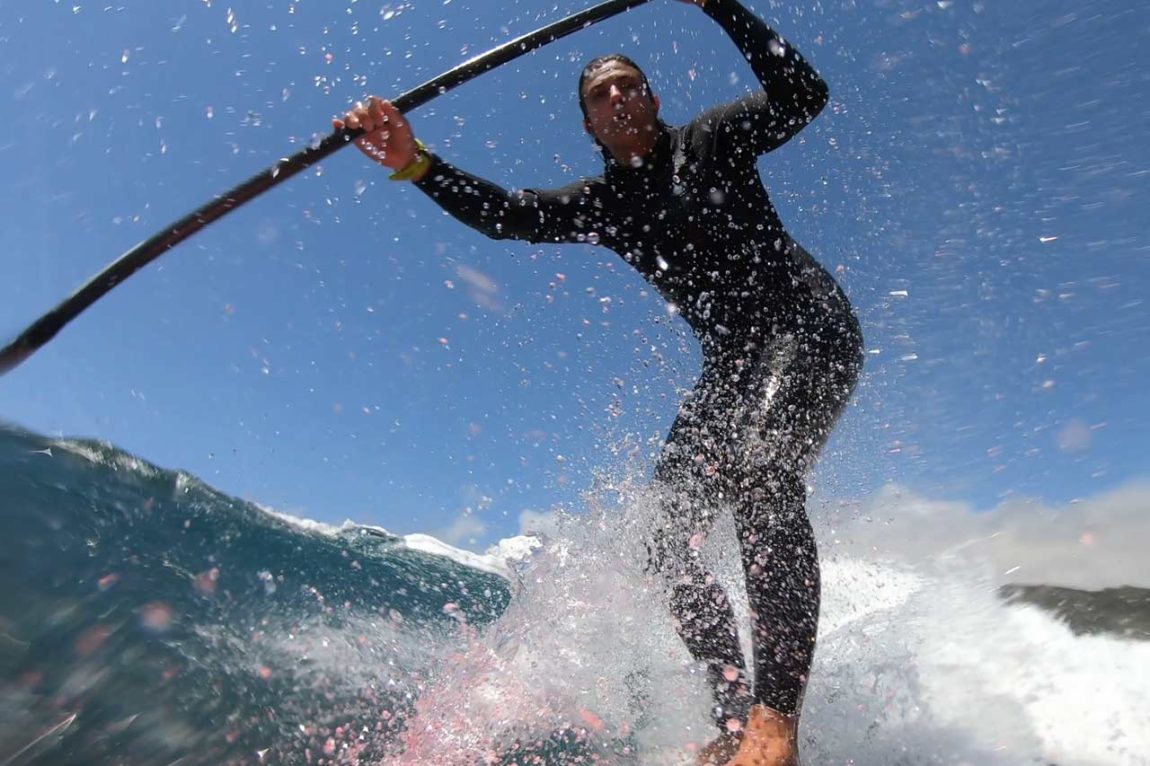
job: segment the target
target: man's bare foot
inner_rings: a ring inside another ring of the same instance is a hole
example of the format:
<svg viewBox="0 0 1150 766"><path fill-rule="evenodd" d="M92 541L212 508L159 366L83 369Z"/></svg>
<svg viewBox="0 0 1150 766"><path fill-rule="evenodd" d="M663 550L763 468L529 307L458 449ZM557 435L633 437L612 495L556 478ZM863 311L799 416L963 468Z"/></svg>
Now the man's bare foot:
<svg viewBox="0 0 1150 766"><path fill-rule="evenodd" d="M753 705L747 724L737 751L725 766L799 766L797 747L797 718L788 716L762 705Z"/></svg>
<svg viewBox="0 0 1150 766"><path fill-rule="evenodd" d="M698 754L696 762L697 766L725 766L738 750L742 736L742 732L725 731L703 748Z"/></svg>

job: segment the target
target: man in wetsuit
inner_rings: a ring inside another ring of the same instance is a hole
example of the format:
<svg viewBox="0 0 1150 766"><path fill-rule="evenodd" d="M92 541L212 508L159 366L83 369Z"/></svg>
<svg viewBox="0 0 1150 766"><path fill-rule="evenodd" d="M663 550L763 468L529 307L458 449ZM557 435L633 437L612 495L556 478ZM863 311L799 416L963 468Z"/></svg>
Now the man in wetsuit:
<svg viewBox="0 0 1150 766"><path fill-rule="evenodd" d="M701 378L678 414L653 475L664 511L651 539L649 570L663 576L678 630L694 658L707 666L720 736L700 753L699 763L753 766L797 763L797 723L815 645L820 589L816 544L805 510L805 476L850 397L862 365L862 337L847 299L832 277L788 236L765 191L756 166L757 157L783 145L821 111L828 99L827 85L797 51L736 0L680 0L696 5L722 26L750 64L763 90L710 110L680 128L667 125L658 117L659 103L638 65L619 54L594 59L583 71L578 86L585 127L604 152L604 172L558 189L509 191L450 165L417 142L407 121L391 103L373 98L334 123L368 131L357 143L367 155L395 171L392 178L411 181L454 217L492 238L547 242L587 242L613 249L640 272L687 321L701 342L704 360ZM754 689L749 688L733 612L724 592L701 567L697 550L719 508L731 508L739 536L752 620Z"/></svg>

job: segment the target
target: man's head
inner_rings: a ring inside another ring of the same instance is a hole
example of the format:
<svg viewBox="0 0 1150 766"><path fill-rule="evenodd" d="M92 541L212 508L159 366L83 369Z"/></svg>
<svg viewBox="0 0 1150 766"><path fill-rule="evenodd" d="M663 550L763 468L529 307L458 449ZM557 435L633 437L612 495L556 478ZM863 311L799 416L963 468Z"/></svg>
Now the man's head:
<svg viewBox="0 0 1150 766"><path fill-rule="evenodd" d="M652 92L646 76L634 61L620 53L596 58L586 65L579 79L579 101L584 117L584 129L620 160L627 153L645 154L657 133L659 100Z"/></svg>

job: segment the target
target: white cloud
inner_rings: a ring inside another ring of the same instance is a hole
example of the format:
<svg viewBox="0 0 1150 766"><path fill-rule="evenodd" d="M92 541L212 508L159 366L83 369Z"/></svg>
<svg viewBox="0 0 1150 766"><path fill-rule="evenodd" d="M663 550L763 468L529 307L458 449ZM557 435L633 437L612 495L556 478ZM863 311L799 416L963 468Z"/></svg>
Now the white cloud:
<svg viewBox="0 0 1150 766"><path fill-rule="evenodd" d="M884 558L915 565L989 561L998 582L1045 584L1091 589L1129 585L1150 587L1150 558L1146 552L1146 541L1150 539L1150 485L1141 482L1056 508L1037 501L1010 500L989 511L978 511L967 503L927 499L897 486L889 485L862 503L858 515L848 519L822 519L820 536L823 556L833 556L838 552L852 556Z"/></svg>
<svg viewBox="0 0 1150 766"><path fill-rule="evenodd" d="M465 543L472 543L484 535L487 529L487 524L470 512L465 511L458 516L453 523L437 536L443 541L453 545L459 545Z"/></svg>
<svg viewBox="0 0 1150 766"><path fill-rule="evenodd" d="M519 515L519 535L541 534L553 537L559 532L559 521L555 512L538 512L524 509Z"/></svg>
<svg viewBox="0 0 1150 766"><path fill-rule="evenodd" d="M500 294L501 290L499 285L486 274L472 267L460 264L456 270L456 276L466 287L469 297L478 305L494 313L501 313L505 310Z"/></svg>

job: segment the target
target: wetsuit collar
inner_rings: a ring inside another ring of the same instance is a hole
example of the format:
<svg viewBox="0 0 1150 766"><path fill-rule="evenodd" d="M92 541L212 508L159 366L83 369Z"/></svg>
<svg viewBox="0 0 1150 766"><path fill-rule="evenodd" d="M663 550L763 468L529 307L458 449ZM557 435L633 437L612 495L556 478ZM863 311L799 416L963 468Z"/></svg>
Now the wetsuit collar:
<svg viewBox="0 0 1150 766"><path fill-rule="evenodd" d="M604 158L606 178L610 180L622 180L640 177L651 169L660 166L671 156L671 131L665 122L658 120L657 125L658 134L656 142L651 151L644 159L643 164L637 168L627 166L615 159L608 149L600 144L600 149Z"/></svg>

